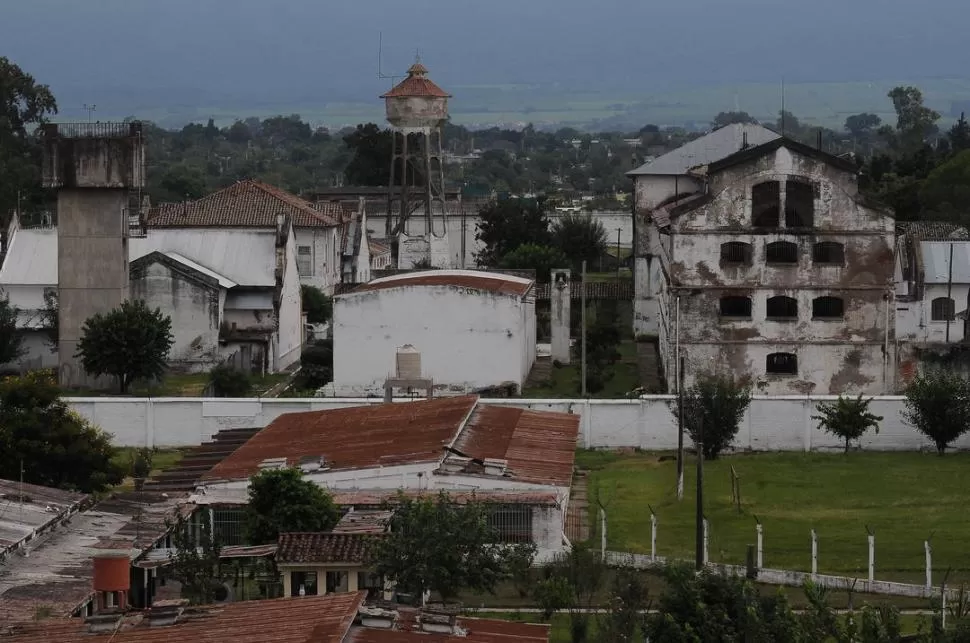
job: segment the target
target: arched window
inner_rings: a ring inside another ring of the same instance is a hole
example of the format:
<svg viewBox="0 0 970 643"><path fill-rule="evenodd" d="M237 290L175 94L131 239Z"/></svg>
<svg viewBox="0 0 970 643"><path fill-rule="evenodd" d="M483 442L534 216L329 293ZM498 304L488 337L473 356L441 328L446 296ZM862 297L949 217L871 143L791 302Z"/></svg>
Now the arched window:
<svg viewBox="0 0 970 643"><path fill-rule="evenodd" d="M721 245L720 252L720 260L722 264L751 264L752 248L751 244L740 242L726 242Z"/></svg>
<svg viewBox="0 0 970 643"><path fill-rule="evenodd" d="M792 353L773 353L766 356L766 373L771 374L778 374L797 375L798 371L797 356Z"/></svg>
<svg viewBox="0 0 970 643"><path fill-rule="evenodd" d="M824 296L813 299L813 319L842 319L844 316L844 302L841 298L829 296Z"/></svg>
<svg viewBox="0 0 970 643"><path fill-rule="evenodd" d="M813 183L795 180L788 180L786 184L785 211L785 225L789 228L810 228L814 226L814 204L816 189Z"/></svg>
<svg viewBox="0 0 970 643"><path fill-rule="evenodd" d="M932 300L931 305L931 321L953 321L955 318L955 303L953 299L945 297L939 297Z"/></svg>
<svg viewBox="0 0 970 643"><path fill-rule="evenodd" d="M752 227L767 228L778 228L780 224L780 214L781 208L780 185L779 181L768 181L752 186Z"/></svg>
<svg viewBox="0 0 970 643"><path fill-rule="evenodd" d="M823 264L844 265L844 246L839 242L818 242L813 245L813 262L817 264Z"/></svg>
<svg viewBox="0 0 970 643"><path fill-rule="evenodd" d="M766 316L768 319L789 321L798 319L798 305L797 300L791 297L783 296L775 296L767 299L766 312Z"/></svg>
<svg viewBox="0 0 970 643"><path fill-rule="evenodd" d="M746 318L750 318L752 313L752 302L749 297L741 296L725 296L720 299L720 315L723 317Z"/></svg>
<svg viewBox="0 0 970 643"><path fill-rule="evenodd" d="M767 263L784 264L798 264L798 248L796 243L784 241L778 241L767 244L765 259Z"/></svg>

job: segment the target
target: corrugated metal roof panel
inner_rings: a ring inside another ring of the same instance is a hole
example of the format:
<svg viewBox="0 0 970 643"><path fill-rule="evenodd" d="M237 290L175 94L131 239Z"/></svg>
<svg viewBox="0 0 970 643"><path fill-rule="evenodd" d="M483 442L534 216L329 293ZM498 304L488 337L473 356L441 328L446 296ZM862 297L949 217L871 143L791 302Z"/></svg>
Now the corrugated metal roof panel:
<svg viewBox="0 0 970 643"><path fill-rule="evenodd" d="M921 246L925 284L947 284L951 278L950 269L950 248L953 248L953 260L952 283L965 284L970 283L970 241L956 241L952 242L940 241L922 241Z"/></svg>
<svg viewBox="0 0 970 643"><path fill-rule="evenodd" d="M722 160L742 150L745 142L750 146L756 146L781 138L779 134L757 124L732 124L713 131L649 162L629 172L629 176L648 175L684 175L692 168Z"/></svg>

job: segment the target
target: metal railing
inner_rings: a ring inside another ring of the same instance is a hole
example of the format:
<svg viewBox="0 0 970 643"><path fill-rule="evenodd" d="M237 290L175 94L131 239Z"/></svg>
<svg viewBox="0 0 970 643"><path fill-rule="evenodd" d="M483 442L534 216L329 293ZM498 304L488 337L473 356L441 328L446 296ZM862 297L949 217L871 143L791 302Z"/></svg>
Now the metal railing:
<svg viewBox="0 0 970 643"><path fill-rule="evenodd" d="M142 135L142 124L136 121L128 122L106 122L84 123L50 123L43 125L41 131L45 137L76 138L124 138Z"/></svg>

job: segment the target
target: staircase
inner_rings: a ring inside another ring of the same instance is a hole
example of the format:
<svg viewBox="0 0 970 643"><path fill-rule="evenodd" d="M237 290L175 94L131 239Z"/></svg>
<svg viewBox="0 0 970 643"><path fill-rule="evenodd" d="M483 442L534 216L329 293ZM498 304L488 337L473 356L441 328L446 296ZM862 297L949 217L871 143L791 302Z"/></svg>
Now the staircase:
<svg viewBox="0 0 970 643"><path fill-rule="evenodd" d="M660 379L660 363L657 342L637 342L637 367L641 387L648 393L666 393L666 383Z"/></svg>
<svg viewBox="0 0 970 643"><path fill-rule="evenodd" d="M245 428L243 429L228 429L217 432L211 441L187 450L184 456L174 468L161 472L145 482L144 491L171 492L194 491L201 477L259 432L260 428Z"/></svg>

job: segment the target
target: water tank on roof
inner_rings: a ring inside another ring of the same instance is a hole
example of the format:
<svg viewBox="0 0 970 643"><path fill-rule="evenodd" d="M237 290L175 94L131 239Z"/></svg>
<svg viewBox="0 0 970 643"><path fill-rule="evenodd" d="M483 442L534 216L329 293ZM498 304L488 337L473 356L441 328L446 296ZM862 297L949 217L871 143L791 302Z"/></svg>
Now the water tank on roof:
<svg viewBox="0 0 970 643"><path fill-rule="evenodd" d="M93 562L94 573L93 588L96 592L111 592L128 591L130 587L130 561L127 551L123 553L103 553L94 557Z"/></svg>
<svg viewBox="0 0 970 643"><path fill-rule="evenodd" d="M399 379L421 379L421 353L412 345L408 344L401 347L397 350L396 357L396 377Z"/></svg>

